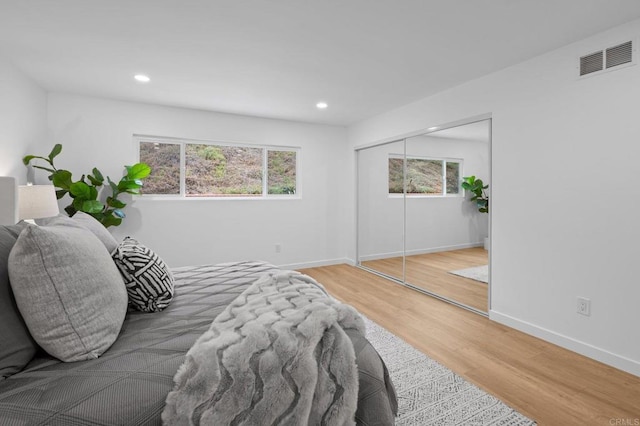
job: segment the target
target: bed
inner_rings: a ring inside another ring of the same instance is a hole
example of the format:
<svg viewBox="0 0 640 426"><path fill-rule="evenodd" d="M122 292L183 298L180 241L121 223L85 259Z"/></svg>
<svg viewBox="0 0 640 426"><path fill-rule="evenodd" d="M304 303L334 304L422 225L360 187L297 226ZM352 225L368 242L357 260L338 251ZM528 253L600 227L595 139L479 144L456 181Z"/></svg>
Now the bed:
<svg viewBox="0 0 640 426"><path fill-rule="evenodd" d="M233 263L177 268L172 270L175 281L175 295L168 307L160 312L150 313L129 310L116 340L105 352L95 359L76 362L62 362L40 349L29 363L20 371L0 381L0 425L156 425L162 423L161 415L168 395L175 387L174 378L176 372L185 361L185 355L200 336L208 330L213 320L259 278L279 270L266 262L246 261ZM354 423L364 425L392 425L397 407L392 385L383 362L366 340L363 334L349 330L348 335L354 347L359 381L358 402ZM0 262L5 262L12 238L16 238L20 230L15 227L1 227L3 231L4 259L0 255ZM0 264L0 275L7 274L5 265ZM4 288L2 298L10 297L8 289Z"/></svg>

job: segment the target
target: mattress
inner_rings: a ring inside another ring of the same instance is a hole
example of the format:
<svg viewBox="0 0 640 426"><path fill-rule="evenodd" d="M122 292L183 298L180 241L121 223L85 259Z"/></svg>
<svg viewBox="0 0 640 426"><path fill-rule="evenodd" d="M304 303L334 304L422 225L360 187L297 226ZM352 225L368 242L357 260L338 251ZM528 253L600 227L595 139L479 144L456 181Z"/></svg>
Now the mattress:
<svg viewBox="0 0 640 426"><path fill-rule="evenodd" d="M207 330L212 321L228 304L261 275L277 268L262 262L239 262L235 263L173 269L176 282L174 301L163 312L151 314L133 311L128 313L119 336L111 348L96 360L71 363L63 363L44 354L39 355L20 373L0 382L0 424L91 425L159 425L166 396L173 387L173 378L186 353L200 335Z"/></svg>
<svg viewBox="0 0 640 426"><path fill-rule="evenodd" d="M234 299L262 275L278 268L263 262L236 262L224 264L177 268L173 269L175 280L175 296L168 308L158 313L128 312L117 341L98 359L72 363L63 363L43 353L37 355L24 370L0 382L0 425L159 425L167 394L174 388L173 378L186 353L200 335L208 329L213 319ZM385 368L384 377L380 376L372 387L364 389L370 408L359 406L359 418L377 419L375 424L393 424L392 408L395 403L395 396ZM383 362L376 359L357 359L362 378L372 376L365 366ZM366 341L363 336L351 336L357 353ZM376 391L379 396L371 398Z"/></svg>

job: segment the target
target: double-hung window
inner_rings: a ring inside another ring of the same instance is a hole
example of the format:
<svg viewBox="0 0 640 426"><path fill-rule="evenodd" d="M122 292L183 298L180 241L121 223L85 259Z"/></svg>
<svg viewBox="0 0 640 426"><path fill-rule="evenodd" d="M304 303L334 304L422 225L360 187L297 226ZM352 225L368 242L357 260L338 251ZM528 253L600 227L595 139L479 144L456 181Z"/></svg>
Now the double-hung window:
<svg viewBox="0 0 640 426"><path fill-rule="evenodd" d="M152 172L144 182L142 191L143 195L151 195L181 197L210 197L215 198L236 197L290 197L299 195L298 166L300 148L206 142L138 136L136 140L139 148L139 160L150 165Z"/></svg>

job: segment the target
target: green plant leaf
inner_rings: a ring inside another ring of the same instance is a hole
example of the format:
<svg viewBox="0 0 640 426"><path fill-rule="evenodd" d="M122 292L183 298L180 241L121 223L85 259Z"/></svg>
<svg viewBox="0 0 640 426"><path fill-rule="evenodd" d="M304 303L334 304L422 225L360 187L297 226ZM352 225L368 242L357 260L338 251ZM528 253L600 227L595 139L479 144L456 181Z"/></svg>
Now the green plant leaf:
<svg viewBox="0 0 640 426"><path fill-rule="evenodd" d="M107 197L106 202L108 206L115 208L121 209L125 207L126 205L125 203L119 200L112 197Z"/></svg>
<svg viewBox="0 0 640 426"><path fill-rule="evenodd" d="M78 181L71 184L69 190L72 195L79 199L86 200L93 200L92 194L91 187L82 181Z"/></svg>
<svg viewBox="0 0 640 426"><path fill-rule="evenodd" d="M67 190L61 189L60 190L56 190L56 195L57 199L60 199L64 197L68 192Z"/></svg>
<svg viewBox="0 0 640 426"><path fill-rule="evenodd" d="M118 209L114 209L113 213L116 217L121 218L121 219L126 217L125 213L122 210Z"/></svg>
<svg viewBox="0 0 640 426"><path fill-rule="evenodd" d="M93 186L89 186L90 194L89 200L97 200L98 196L98 192L97 188Z"/></svg>
<svg viewBox="0 0 640 426"><path fill-rule="evenodd" d="M104 177L102 173L96 168L93 168L92 172L94 177L99 181L101 182L101 185L104 181Z"/></svg>
<svg viewBox="0 0 640 426"><path fill-rule="evenodd" d="M121 224L122 220L123 219L113 216L112 212L108 212L108 213L104 215L104 217L100 220L103 225L107 228L111 226L117 226Z"/></svg>
<svg viewBox="0 0 640 426"><path fill-rule="evenodd" d="M55 144L52 150L48 156L49 161L52 162L53 162L54 158L61 153L62 149L62 145L60 144Z"/></svg>
<svg viewBox="0 0 640 426"><path fill-rule="evenodd" d="M123 192L133 189L139 188L142 186L136 182L137 181L127 179L125 176L118 184L118 190L122 191Z"/></svg>
<svg viewBox="0 0 640 426"><path fill-rule="evenodd" d="M93 168L92 172L93 174L94 175L88 174L87 177L93 186L99 187L102 186L104 182L104 178L102 174L97 168Z"/></svg>
<svg viewBox="0 0 640 426"><path fill-rule="evenodd" d="M49 168L41 166L33 165L31 166L34 168L39 169L47 171L51 173L55 173L56 170Z"/></svg>
<svg viewBox="0 0 640 426"><path fill-rule="evenodd" d="M61 169L56 171L52 174L52 181L55 186L62 189L69 190L71 186L72 182L72 175L69 171Z"/></svg>
<svg viewBox="0 0 640 426"><path fill-rule="evenodd" d="M119 192L118 185L115 184L110 178L111 177L107 177L107 180L111 188L113 193L116 194Z"/></svg>
<svg viewBox="0 0 640 426"><path fill-rule="evenodd" d="M82 211L83 202L85 201L85 200L78 198L74 198L71 205L67 207L71 207L77 211Z"/></svg>
<svg viewBox="0 0 640 426"><path fill-rule="evenodd" d="M91 175L88 175L87 177L92 185L95 186L101 186L102 184L102 182L101 182L95 178Z"/></svg>
<svg viewBox="0 0 640 426"><path fill-rule="evenodd" d="M81 210L85 212L90 214L94 213L98 213L102 211L104 207L104 206L100 201L94 200L87 200L82 203L82 208Z"/></svg>
<svg viewBox="0 0 640 426"><path fill-rule="evenodd" d="M29 165L30 162L35 158L43 159L47 160L43 157L42 157L34 155L28 155L24 157L23 157L22 161L25 166Z"/></svg>
<svg viewBox="0 0 640 426"><path fill-rule="evenodd" d="M127 178L131 180L139 179L143 179L147 177L151 172L151 168L147 164L143 163L138 163L131 166L125 166L127 173Z"/></svg>
<svg viewBox="0 0 640 426"><path fill-rule="evenodd" d="M78 210L72 205L68 205L70 206L65 207L65 209L64 209L68 216L73 216Z"/></svg>
<svg viewBox="0 0 640 426"><path fill-rule="evenodd" d="M125 192L129 194L138 195L140 194L140 188L131 188L124 191Z"/></svg>

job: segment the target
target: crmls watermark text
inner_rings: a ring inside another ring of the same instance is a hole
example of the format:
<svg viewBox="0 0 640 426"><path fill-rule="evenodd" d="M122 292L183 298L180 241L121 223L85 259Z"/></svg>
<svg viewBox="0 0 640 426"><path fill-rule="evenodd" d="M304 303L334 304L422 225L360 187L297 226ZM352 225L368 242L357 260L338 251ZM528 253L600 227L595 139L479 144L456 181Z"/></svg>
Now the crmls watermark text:
<svg viewBox="0 0 640 426"><path fill-rule="evenodd" d="M609 420L609 424L613 426L640 426L640 418L612 418Z"/></svg>

